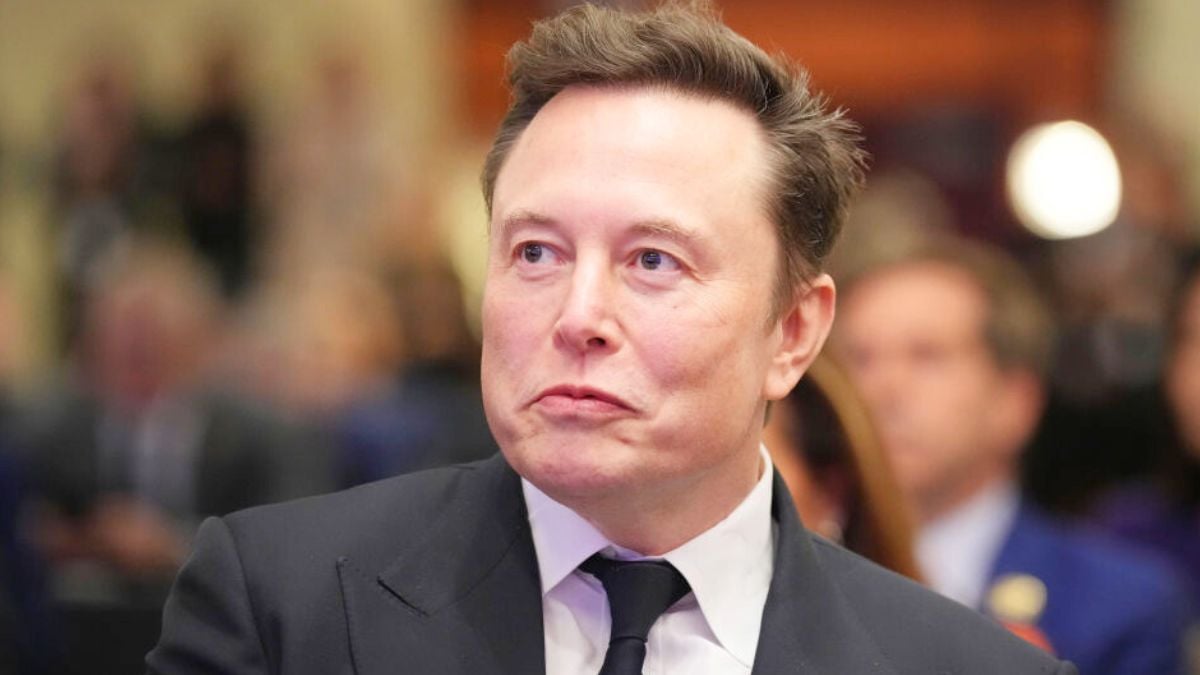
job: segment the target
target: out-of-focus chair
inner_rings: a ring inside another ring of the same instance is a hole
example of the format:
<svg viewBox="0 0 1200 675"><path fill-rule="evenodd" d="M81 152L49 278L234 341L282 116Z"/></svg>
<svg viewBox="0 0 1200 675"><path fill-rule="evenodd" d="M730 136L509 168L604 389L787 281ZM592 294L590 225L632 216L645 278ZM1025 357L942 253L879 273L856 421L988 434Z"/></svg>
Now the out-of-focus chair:
<svg viewBox="0 0 1200 675"><path fill-rule="evenodd" d="M822 354L790 395L772 408L764 437L771 456L791 493L804 524L813 531L912 579L920 578L913 553L913 526L863 402L834 359Z"/></svg>

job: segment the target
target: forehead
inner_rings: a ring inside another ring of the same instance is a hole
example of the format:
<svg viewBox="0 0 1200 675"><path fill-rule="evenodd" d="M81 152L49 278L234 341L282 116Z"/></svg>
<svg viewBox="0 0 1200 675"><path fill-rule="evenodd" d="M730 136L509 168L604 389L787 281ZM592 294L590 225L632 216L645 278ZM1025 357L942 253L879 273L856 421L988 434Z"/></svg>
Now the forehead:
<svg viewBox="0 0 1200 675"><path fill-rule="evenodd" d="M858 342L909 339L982 339L987 310L987 300L983 290L968 272L949 263L932 261L896 264L871 274L854 285L843 301L843 327Z"/></svg>
<svg viewBox="0 0 1200 675"><path fill-rule="evenodd" d="M725 221L734 218L766 218L765 189L769 175L764 134L752 115L726 102L653 87L575 86L563 90L542 108L517 140L497 179L492 222L503 221L515 212L561 207L576 217L585 216L589 208L602 207L609 212L627 208L642 212L628 215L644 220L665 219L695 224L695 220Z"/></svg>

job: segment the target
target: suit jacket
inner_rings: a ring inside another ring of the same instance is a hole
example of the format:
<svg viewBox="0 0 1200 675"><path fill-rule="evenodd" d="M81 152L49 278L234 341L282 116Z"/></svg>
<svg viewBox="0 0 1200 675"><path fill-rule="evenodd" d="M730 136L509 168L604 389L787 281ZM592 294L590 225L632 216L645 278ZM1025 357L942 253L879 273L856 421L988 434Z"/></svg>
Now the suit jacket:
<svg viewBox="0 0 1200 675"><path fill-rule="evenodd" d="M1186 594L1171 571L1151 558L1144 557L1092 534L1060 526L1031 506L1024 503L993 567L992 582L1010 575L1029 575L1041 581L1047 590L1044 607L1035 624L1048 639L1058 655L1073 661L1084 675L1174 675L1186 672L1182 648L1188 613Z"/></svg>
<svg viewBox="0 0 1200 675"><path fill-rule="evenodd" d="M185 518L221 514L255 505L319 493L332 488L331 452L316 437L309 437L263 407L219 391L199 391L189 400L202 422L191 480L194 513L174 514ZM31 464L33 483L41 495L73 517L86 515L100 498L113 489L101 474L98 432L104 412L101 401L75 384L66 383L32 406L22 435Z"/></svg>
<svg viewBox="0 0 1200 675"><path fill-rule="evenodd" d="M387 674L544 673L541 594L534 549L518 477L499 455L481 462L394 478L327 496L250 510L206 522L166 604L160 644L146 657L150 674ZM777 537L775 570L763 616L754 673L1031 675L1037 673L1065 675L1077 672L1009 634L990 620L805 532L781 479L776 474L772 510Z"/></svg>
<svg viewBox="0 0 1200 675"><path fill-rule="evenodd" d="M0 424L0 673L45 673L58 672L53 666L58 646L54 637L42 570L42 564L20 527L27 498L20 467L10 454L3 435L4 428Z"/></svg>

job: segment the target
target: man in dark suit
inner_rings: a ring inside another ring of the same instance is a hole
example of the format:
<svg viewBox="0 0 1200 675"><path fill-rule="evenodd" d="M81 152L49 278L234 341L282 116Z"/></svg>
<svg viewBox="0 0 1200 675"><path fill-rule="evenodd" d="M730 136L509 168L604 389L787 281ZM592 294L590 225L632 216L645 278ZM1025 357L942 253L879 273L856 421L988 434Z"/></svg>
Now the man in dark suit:
<svg viewBox="0 0 1200 675"><path fill-rule="evenodd" d="M809 93L804 80L699 10L673 6L641 14L583 5L542 23L509 54L515 98L483 171L491 238L483 315L482 383L487 419L503 453L485 462L397 478L316 499L244 512L205 524L165 609L162 639L147 660L152 673L961 673L1071 673L1075 671L978 616L805 532L759 441L768 401L785 396L820 349L832 321L835 288L820 268L862 172L854 128Z"/></svg>
<svg viewBox="0 0 1200 675"><path fill-rule="evenodd" d="M939 237L890 252L843 281L843 303L835 344L842 349L850 374L864 395L902 488L920 522L915 551L925 579L939 592L1002 620L1014 630L1075 663L1085 675L1175 674L1184 672L1181 643L1188 611L1177 578L1159 562L1091 534L1062 525L1021 497L1017 479L1018 457L1038 422L1044 398L1042 381L1053 344L1053 327L1033 285L1015 261L981 244Z"/></svg>

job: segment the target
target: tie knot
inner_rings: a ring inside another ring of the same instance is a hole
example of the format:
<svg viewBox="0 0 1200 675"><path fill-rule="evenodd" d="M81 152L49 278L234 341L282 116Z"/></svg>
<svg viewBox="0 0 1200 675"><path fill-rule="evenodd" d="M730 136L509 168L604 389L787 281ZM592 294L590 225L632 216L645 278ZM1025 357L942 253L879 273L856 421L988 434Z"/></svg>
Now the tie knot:
<svg viewBox="0 0 1200 675"><path fill-rule="evenodd" d="M647 639L650 628L663 612L685 595L690 589L688 582L670 563L663 561L616 561L594 554L579 567L599 579L604 587L609 601L612 624L610 642L625 638L635 638L643 642Z"/></svg>

